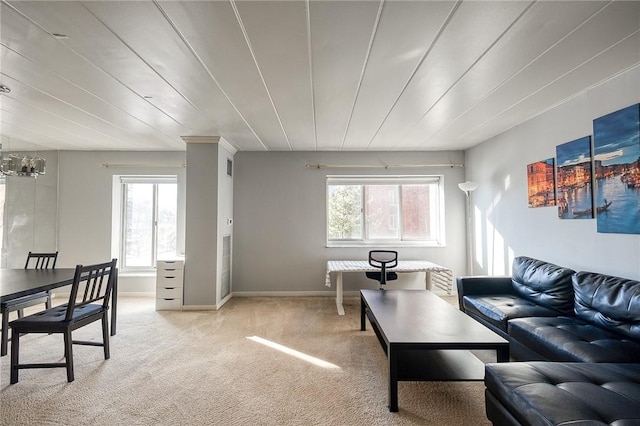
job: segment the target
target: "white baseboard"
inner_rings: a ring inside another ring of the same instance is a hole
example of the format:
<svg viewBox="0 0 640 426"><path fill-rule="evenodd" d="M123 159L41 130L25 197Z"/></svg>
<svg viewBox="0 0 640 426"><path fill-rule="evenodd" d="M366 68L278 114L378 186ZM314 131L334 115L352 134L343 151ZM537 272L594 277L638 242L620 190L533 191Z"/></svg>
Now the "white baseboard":
<svg viewBox="0 0 640 426"><path fill-rule="evenodd" d="M327 291L259 291L233 292L231 295L235 297L332 297L336 298L336 294L335 290L329 290ZM343 291L343 297L359 297L359 290L354 291ZM455 296L457 293L447 294L445 290L439 291L437 290L433 292L440 296Z"/></svg>
<svg viewBox="0 0 640 426"><path fill-rule="evenodd" d="M235 297L293 297L316 296L335 297L335 291L250 291L246 292L234 292L231 294ZM354 295L358 295L358 292L354 292L353 291ZM349 292L345 292L343 294L345 295Z"/></svg>
<svg viewBox="0 0 640 426"><path fill-rule="evenodd" d="M220 302L217 306L211 305L189 305L183 306L183 310L215 310L221 307L233 297L336 297L335 289L326 291L260 291L232 292ZM132 297L155 298L155 292L118 292L118 297ZM359 297L359 291L343 291L343 297ZM68 299L69 293L56 292L58 293L52 293L52 298L63 298ZM450 295L443 291L436 290L434 293L440 296L457 296L456 291Z"/></svg>

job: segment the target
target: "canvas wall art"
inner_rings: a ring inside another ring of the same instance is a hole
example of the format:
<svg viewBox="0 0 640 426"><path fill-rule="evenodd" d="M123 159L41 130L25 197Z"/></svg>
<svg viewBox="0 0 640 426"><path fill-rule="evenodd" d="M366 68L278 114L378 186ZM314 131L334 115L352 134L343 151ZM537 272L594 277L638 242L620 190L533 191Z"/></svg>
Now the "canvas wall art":
<svg viewBox="0 0 640 426"><path fill-rule="evenodd" d="M528 195L528 204L530 208L556 206L554 167L554 158L540 161L527 165Z"/></svg>
<svg viewBox="0 0 640 426"><path fill-rule="evenodd" d="M615 233L640 234L640 104L636 104L596 119L593 123L594 139L594 166L596 189L596 207L597 231L601 233Z"/></svg>
<svg viewBox="0 0 640 426"><path fill-rule="evenodd" d="M561 145L556 147L557 175L557 192L558 216L562 219L593 219L593 210L591 152L591 137L587 136Z"/></svg>

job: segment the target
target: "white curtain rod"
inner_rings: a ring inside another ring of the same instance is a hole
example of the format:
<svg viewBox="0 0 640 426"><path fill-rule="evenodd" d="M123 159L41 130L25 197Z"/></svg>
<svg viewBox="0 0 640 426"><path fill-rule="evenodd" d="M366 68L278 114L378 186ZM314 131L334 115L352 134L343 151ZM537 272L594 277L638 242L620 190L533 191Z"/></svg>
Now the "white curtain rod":
<svg viewBox="0 0 640 426"><path fill-rule="evenodd" d="M414 168L437 167L448 167L452 168L457 167L463 167L463 163L453 163L431 164L390 164L374 165L352 164L329 164L311 163L307 163L306 166L308 168L314 168L318 169L323 168L383 168L387 169L394 168Z"/></svg>
<svg viewBox="0 0 640 426"><path fill-rule="evenodd" d="M186 163L125 163L102 163L100 167L109 168L154 168L158 167L175 168L182 168L186 167Z"/></svg>

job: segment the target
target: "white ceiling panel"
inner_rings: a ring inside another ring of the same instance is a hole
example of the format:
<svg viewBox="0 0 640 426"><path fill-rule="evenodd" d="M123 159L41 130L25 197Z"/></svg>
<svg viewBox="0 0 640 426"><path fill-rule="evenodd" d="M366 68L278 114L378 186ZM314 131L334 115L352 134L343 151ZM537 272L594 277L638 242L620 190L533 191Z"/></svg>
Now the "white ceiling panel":
<svg viewBox="0 0 640 426"><path fill-rule="evenodd" d="M527 90L530 83L528 78L517 80L518 74L531 64L532 58L537 58L574 30L604 6L606 2L587 1L581 4L580 9L566 2L538 2L529 9L478 63L462 78L451 89L422 119L400 143L411 149L442 149L442 145L435 145L432 137L442 131L475 106L486 108L484 102L488 96L512 79ZM531 39L530 28L538 28L538 37ZM556 68L547 66L547 70L555 72ZM434 138L440 141L447 140L443 138Z"/></svg>
<svg viewBox="0 0 640 426"><path fill-rule="evenodd" d="M80 143L76 144L72 142L76 136L66 131L55 125L46 125L44 119L37 128L32 128L25 122L18 119L17 114L24 114L24 111L13 113L3 108L0 127L8 133L21 135L21 140L15 141L19 147L25 144L31 144L34 149L43 148L53 143L60 146L60 149L69 150L82 149L84 140L80 140ZM6 138L3 142L3 149L10 150L13 146L11 138ZM37 116L33 111L29 111L33 116Z"/></svg>
<svg viewBox="0 0 640 426"><path fill-rule="evenodd" d="M95 126L87 126L69 120L54 112L22 103L9 96L3 96L0 114L6 131L10 124L15 128L29 129L29 134L20 132L11 134L19 134L21 139L37 145L48 147L52 144L61 145L58 149L87 149L88 144L93 144L94 149L108 149L112 146L126 146L124 142L104 133L100 133ZM29 121L24 120L23 117L29 117ZM31 125L32 121L38 125Z"/></svg>
<svg viewBox="0 0 640 426"><path fill-rule="evenodd" d="M373 43L347 132L341 148L349 150L365 149L369 144L391 110L423 58L428 52L436 36L446 21L448 15L453 11L455 3L445 2L389 2L383 9Z"/></svg>
<svg viewBox="0 0 640 426"><path fill-rule="evenodd" d="M313 84L318 150L340 150L359 83L380 6L380 2L356 1L354 2L311 2L310 7L310 23Z"/></svg>
<svg viewBox="0 0 640 426"><path fill-rule="evenodd" d="M173 27L171 21L164 16L164 9L156 3L135 1L123 3L116 9L110 2L88 2L83 4L108 27L167 84L153 87L142 95L152 98L147 100L161 111L173 106L177 120L186 125L178 136L203 134L208 135L217 135L224 131L227 141L233 144L239 143L243 149L254 149L260 144L247 125L237 113L207 70L198 60L197 56L182 39L179 30ZM192 107L188 108L182 101L177 104L172 100L178 95ZM183 105L183 109L177 110L177 105Z"/></svg>
<svg viewBox="0 0 640 426"><path fill-rule="evenodd" d="M71 83L65 79L61 79L57 75L46 72L36 72L31 61L27 60L22 56L10 50L0 47L3 63L3 75L13 78L17 76L24 81L28 81L30 86L39 90L51 98L53 102L58 102L70 105L75 104L83 106L79 110L89 115L99 117L104 121L124 131L131 131L136 134L145 133L151 135L157 132L157 128L162 126L154 122L154 116L144 117L145 121L129 114Z"/></svg>
<svg viewBox="0 0 640 426"><path fill-rule="evenodd" d="M153 108L138 107L145 103L143 96L149 88L164 84L161 78L138 57L129 47L104 25L79 2L54 2L22 2L15 8L44 30L39 36L50 37L47 32L67 35L68 39L60 40L51 53L48 65L58 68L59 64L66 62L72 64L86 62L90 67L82 66L95 79L113 80L121 88L127 89L135 94L135 99L129 99L131 105L122 109L135 115L140 114L142 120L155 120L149 125L162 125L163 123L181 125L175 118L171 106L179 102L186 102L182 99L178 100L167 95L167 107L163 113ZM100 88L89 88L95 91L97 98L104 99L112 88L108 86L102 89L106 94L101 93ZM14 50L21 52L30 48L32 43L23 48L24 43ZM69 58L70 54L75 54L75 58Z"/></svg>
<svg viewBox="0 0 640 426"><path fill-rule="evenodd" d="M133 133L129 133L125 130L114 125L102 117L90 114L74 105L63 101L42 90L24 84L18 80L2 74L3 83L12 88L8 97L39 110L51 111L62 119L70 121L94 130L106 136L100 140L86 140L87 149L96 149L96 145L107 147L112 146L116 149L127 149L131 147L129 141L137 139ZM166 150L171 148L164 139L154 139L147 135L137 144L152 147L156 144ZM19 139L21 135L11 135L7 135Z"/></svg>
<svg viewBox="0 0 640 426"><path fill-rule="evenodd" d="M615 75L620 66L627 64L627 69L637 66L640 61L640 32L635 32L634 34L580 66L575 68L558 79L528 96L496 116L460 136L462 141L466 140L468 144L479 136L485 139L489 138L497 134L490 123L496 120L502 120L512 127L525 121L529 118L532 107L549 109L556 105L559 95L564 99L568 99L581 92L580 88L590 87Z"/></svg>
<svg viewBox="0 0 640 426"><path fill-rule="evenodd" d="M638 22L640 11L638 2L622 2L611 4L600 10L573 31L561 39L512 78L507 81L467 112L440 136L463 135L475 131L479 125L486 127L500 115L504 117L504 113L567 74L585 66L591 73L591 66L588 62L629 36L639 31ZM628 50L628 57L617 57L615 61L609 64L601 64L611 76L611 68L623 70L640 61L640 46ZM529 102L523 105L531 105L530 115L536 110L543 111L562 100L581 91L572 91L560 90L557 94L554 102L537 105ZM521 122L524 112L508 121L513 125ZM592 86L598 82L590 79L581 83L584 88ZM601 33L600 28L611 27L605 34ZM570 80L564 79L563 82L574 88L576 83L568 84Z"/></svg>
<svg viewBox="0 0 640 426"><path fill-rule="evenodd" d="M284 131L293 150L314 150L316 147L308 40L307 11L306 3L289 1L277 2L253 2L241 1L236 3L240 18L245 30L263 78L272 100L276 112L282 123Z"/></svg>
<svg viewBox="0 0 640 426"><path fill-rule="evenodd" d="M207 123L201 123L203 117L198 105L207 105L201 97L208 89L206 74L202 68L197 66L197 61L153 2L123 2L120 7L114 10L108 4L99 2L85 2L85 6L111 33L145 71L137 75L126 76L126 80L138 95L156 108L158 112L162 111L183 128L191 128L209 124L212 132L219 131L212 119ZM109 69L110 65L96 63L103 69ZM118 70L108 71L117 76ZM131 69L132 74L136 74L139 70ZM188 69L189 73L181 72ZM196 81L201 81L199 86Z"/></svg>
<svg viewBox="0 0 640 426"><path fill-rule="evenodd" d="M223 1L203 2L164 2L160 4L172 22L189 42L195 52L222 88L231 102L248 123L266 150L289 150L289 144L279 122L246 41L231 4Z"/></svg>
<svg viewBox="0 0 640 426"><path fill-rule="evenodd" d="M640 66L640 1L482 1L324 0L83 1L24 1L0 0L0 82L12 91L0 96L0 136L18 150L21 143L43 149L128 150L185 150L181 136L221 136L238 150L261 151L461 150L476 145L632 67Z"/></svg>
<svg viewBox="0 0 640 426"><path fill-rule="evenodd" d="M392 138L398 143L449 90L461 78L483 57L530 5L530 2L468 2L460 5L446 25L414 77L398 101L393 110L369 145L370 149L379 150Z"/></svg>

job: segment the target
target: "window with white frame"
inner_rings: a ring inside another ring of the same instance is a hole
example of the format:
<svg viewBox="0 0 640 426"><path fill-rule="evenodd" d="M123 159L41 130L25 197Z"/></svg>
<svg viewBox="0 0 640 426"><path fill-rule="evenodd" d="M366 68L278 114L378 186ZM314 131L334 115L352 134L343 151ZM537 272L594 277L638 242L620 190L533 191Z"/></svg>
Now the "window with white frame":
<svg viewBox="0 0 640 426"><path fill-rule="evenodd" d="M358 246L375 245L401 246L405 245L444 246L444 202L442 176L404 176L327 176L327 242L329 246L343 246L354 245Z"/></svg>
<svg viewBox="0 0 640 426"><path fill-rule="evenodd" d="M122 196L120 262L122 271L147 271L155 268L156 261L175 258L177 251L177 178L173 176L120 176Z"/></svg>

